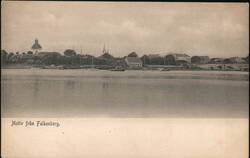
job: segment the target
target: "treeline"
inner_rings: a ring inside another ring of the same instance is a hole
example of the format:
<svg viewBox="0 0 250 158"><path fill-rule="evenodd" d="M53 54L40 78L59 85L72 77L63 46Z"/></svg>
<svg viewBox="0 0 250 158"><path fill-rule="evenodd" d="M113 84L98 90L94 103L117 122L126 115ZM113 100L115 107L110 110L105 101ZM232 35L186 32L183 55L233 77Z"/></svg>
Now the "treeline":
<svg viewBox="0 0 250 158"><path fill-rule="evenodd" d="M31 51L26 52L22 53L16 52L15 54L11 52L9 54L6 50L1 50L1 61L2 65L13 64L23 64L44 65L117 65L122 64L121 62L123 61L122 58L116 58L112 57L112 58L99 57L95 57L91 55L85 54L87 55L77 54L74 50L68 49L64 51L63 55L57 52L40 52L36 54L35 54Z"/></svg>
<svg viewBox="0 0 250 158"><path fill-rule="evenodd" d="M86 54L84 55L75 53L76 50L68 49L63 52L63 55L57 52L40 52L36 54L31 51L21 53L17 52L16 53L8 52L4 50L1 50L1 62L2 66L10 64L19 64L42 65L98 65L121 66L126 66L125 57L113 57L110 53L105 53L98 57ZM188 56L188 58L191 58L191 64L201 63L206 64L204 63L211 64L222 64L245 63L249 63L249 56L242 58L236 57L221 59L223 58L214 58L208 59L204 62L203 58L199 56L193 56L192 58ZM168 61L167 56L161 56L157 54L153 54L149 55L144 55L140 57L143 64L144 65L172 65ZM129 54L128 53L128 57L139 57L136 53L137 52L133 52ZM174 65L179 64L175 62Z"/></svg>

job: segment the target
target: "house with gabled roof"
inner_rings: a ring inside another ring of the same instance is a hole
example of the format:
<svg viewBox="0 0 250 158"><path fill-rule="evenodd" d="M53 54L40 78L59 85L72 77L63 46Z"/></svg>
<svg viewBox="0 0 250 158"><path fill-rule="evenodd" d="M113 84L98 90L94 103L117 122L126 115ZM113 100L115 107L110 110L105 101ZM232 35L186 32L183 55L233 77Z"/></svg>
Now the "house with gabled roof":
<svg viewBox="0 0 250 158"><path fill-rule="evenodd" d="M142 67L142 62L140 58L138 57L127 57L129 56L125 57L125 61L128 67L132 69L137 69Z"/></svg>

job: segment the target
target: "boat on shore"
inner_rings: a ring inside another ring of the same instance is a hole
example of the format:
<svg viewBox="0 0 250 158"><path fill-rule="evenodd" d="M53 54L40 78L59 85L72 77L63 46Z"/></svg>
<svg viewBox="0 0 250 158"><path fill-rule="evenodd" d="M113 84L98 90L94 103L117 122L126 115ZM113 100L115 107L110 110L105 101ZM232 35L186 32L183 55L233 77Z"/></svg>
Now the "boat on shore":
<svg viewBox="0 0 250 158"><path fill-rule="evenodd" d="M161 69L161 71L170 71L170 69L168 68L165 68Z"/></svg>
<svg viewBox="0 0 250 158"><path fill-rule="evenodd" d="M112 71L124 71L126 70L122 67L116 67L112 69L109 70Z"/></svg>
<svg viewBox="0 0 250 158"><path fill-rule="evenodd" d="M103 65L101 66L95 66L96 69L103 70L110 70L114 68L113 66Z"/></svg>
<svg viewBox="0 0 250 158"><path fill-rule="evenodd" d="M62 66L48 65L50 66L43 66L40 68L45 69L64 69L64 67Z"/></svg>

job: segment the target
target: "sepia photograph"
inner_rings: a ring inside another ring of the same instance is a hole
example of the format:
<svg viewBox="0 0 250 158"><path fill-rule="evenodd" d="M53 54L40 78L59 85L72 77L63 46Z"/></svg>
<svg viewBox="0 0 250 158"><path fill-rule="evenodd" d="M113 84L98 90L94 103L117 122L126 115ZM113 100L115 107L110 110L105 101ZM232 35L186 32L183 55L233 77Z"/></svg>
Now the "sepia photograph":
<svg viewBox="0 0 250 158"><path fill-rule="evenodd" d="M1 151L1 158L16 158L20 157L35 158L77 157L100 158L167 158L245 158L249 156L249 31L249 3L235 3L173 2L116 2L104 1L100 2L66 1L1 1L1 8Z"/></svg>

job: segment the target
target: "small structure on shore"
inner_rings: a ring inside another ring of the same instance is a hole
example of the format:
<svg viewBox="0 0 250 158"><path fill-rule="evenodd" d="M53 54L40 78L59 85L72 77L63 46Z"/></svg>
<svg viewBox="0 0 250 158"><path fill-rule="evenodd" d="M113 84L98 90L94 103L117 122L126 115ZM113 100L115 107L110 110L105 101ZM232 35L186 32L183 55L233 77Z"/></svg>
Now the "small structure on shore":
<svg viewBox="0 0 250 158"><path fill-rule="evenodd" d="M35 39L35 43L32 45L31 49L35 51L35 54L38 54L38 51L42 49L41 45L38 43L38 39Z"/></svg>
<svg viewBox="0 0 250 158"><path fill-rule="evenodd" d="M191 57L186 54L174 53L172 53L165 56L165 64L168 65L178 65L187 64L191 63Z"/></svg>
<svg viewBox="0 0 250 158"><path fill-rule="evenodd" d="M127 57L129 56L125 57L125 61L129 68L133 69L137 69L142 67L142 62L140 58L138 57Z"/></svg>
<svg viewBox="0 0 250 158"><path fill-rule="evenodd" d="M129 54L127 54L129 55L125 57L125 62L128 67L128 68L133 69L139 69L141 68L143 64L141 59L140 59L136 53L137 52L133 52Z"/></svg>
<svg viewBox="0 0 250 158"><path fill-rule="evenodd" d="M209 57L207 56L193 56L191 59L191 63L196 64L207 64L209 61Z"/></svg>

